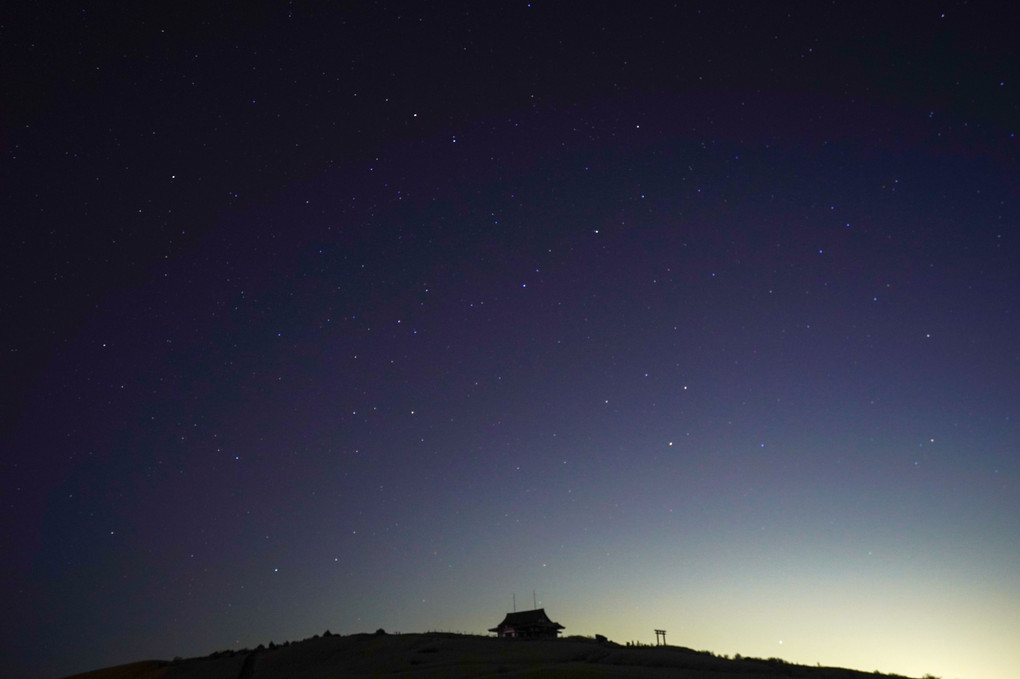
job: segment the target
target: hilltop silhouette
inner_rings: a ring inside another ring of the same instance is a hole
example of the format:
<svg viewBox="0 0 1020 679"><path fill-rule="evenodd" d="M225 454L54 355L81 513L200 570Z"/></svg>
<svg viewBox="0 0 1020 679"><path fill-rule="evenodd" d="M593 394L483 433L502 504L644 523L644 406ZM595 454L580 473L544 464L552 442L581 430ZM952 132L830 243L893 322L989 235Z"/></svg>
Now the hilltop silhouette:
<svg viewBox="0 0 1020 679"><path fill-rule="evenodd" d="M807 679L874 679L884 677L903 679L900 675L890 675L839 668L796 665L778 658L762 659L737 656L730 658L677 646L620 645L611 641L576 636L559 639L522 640L437 632L390 635L381 630L373 634L333 635L328 632L302 641L220 652L207 656L169 661L152 660L76 674L73 679L291 679L334 679L338 677L374 677L397 676L410 679L438 678L501 677L564 679L627 677L641 679L677 678L690 679L764 679L783 677L801 677Z"/></svg>

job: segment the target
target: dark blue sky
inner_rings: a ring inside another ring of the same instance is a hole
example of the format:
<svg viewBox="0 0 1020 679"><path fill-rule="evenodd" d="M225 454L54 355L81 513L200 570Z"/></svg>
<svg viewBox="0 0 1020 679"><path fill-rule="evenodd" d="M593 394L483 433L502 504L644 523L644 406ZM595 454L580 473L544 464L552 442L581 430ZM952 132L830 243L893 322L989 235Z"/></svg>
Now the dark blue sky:
<svg viewBox="0 0 1020 679"><path fill-rule="evenodd" d="M481 634L532 593L567 633L653 642L653 628L667 628L670 642L699 649L917 675L1003 679L1017 665L1020 535L1018 397L1017 64L1014 9L996 3L859 7L840 3L585 6L537 3L455 6L278 4L216 8L63 7L17 12L2 21L1 177L4 223L2 470L3 609L4 677L54 676L150 657L184 656L332 632L455 630Z"/></svg>

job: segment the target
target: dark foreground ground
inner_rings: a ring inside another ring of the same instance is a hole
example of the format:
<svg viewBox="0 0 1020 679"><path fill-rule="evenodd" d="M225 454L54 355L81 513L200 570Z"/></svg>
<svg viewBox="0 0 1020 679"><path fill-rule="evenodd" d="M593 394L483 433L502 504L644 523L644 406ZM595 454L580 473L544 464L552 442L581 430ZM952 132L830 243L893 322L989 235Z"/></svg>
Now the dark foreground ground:
<svg viewBox="0 0 1020 679"><path fill-rule="evenodd" d="M397 677L415 679L486 677L514 677L532 679L566 679L628 677L642 679L676 678L685 679L759 679L785 677L802 677L810 679L873 679L896 676L843 669L794 665L775 659L727 659L680 647L626 647L579 637L542 641L501 640L489 637L438 633L423 634L324 636L268 648L215 653L207 657L170 661L146 661L75 675L75 679L332 679L355 677Z"/></svg>

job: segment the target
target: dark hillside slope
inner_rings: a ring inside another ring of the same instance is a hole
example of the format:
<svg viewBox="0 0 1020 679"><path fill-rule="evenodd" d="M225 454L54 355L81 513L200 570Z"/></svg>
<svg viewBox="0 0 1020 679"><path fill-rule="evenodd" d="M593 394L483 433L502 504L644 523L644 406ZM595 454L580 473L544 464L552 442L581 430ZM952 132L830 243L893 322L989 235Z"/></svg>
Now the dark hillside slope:
<svg viewBox="0 0 1020 679"><path fill-rule="evenodd" d="M450 679L474 677L513 677L535 679L566 679L624 677L655 679L670 677L685 679L776 679L780 677L801 677L807 679L859 679L891 676L845 669L792 665L777 659L728 659L680 647L627 647L576 637L554 640L519 641L441 633L426 634L325 636L252 651L224 651L204 658L137 663L76 675L75 679L336 679L350 677L400 677L410 679Z"/></svg>

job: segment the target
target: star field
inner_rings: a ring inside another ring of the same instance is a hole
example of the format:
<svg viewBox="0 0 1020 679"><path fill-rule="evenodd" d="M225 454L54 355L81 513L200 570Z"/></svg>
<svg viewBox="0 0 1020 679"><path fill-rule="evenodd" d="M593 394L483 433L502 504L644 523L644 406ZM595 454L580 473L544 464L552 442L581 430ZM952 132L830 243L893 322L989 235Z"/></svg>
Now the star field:
<svg viewBox="0 0 1020 679"><path fill-rule="evenodd" d="M902 5L892 9L827 3L640 4L629 8L536 3L442 6L360 4L353 8L295 2L239 7L114 8L82 6L19 11L3 19L0 64L10 101L0 106L4 249L2 471L3 610L4 677L59 676L151 657L190 656L322 633L447 630L482 634L530 591L568 633L647 643L664 627L673 645L916 676L1006 678L1017 664L1020 537L1018 396L1017 65L1007 8L990 4Z"/></svg>

